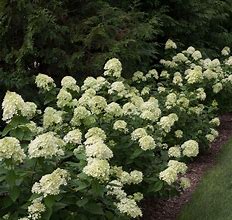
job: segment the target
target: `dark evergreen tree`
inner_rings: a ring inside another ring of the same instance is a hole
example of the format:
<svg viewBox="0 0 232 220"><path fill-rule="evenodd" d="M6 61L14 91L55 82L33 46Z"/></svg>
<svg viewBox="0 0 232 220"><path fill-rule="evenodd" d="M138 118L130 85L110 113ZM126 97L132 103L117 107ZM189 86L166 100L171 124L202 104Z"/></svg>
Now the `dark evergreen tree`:
<svg viewBox="0 0 232 220"><path fill-rule="evenodd" d="M97 0L95 1L83 0L72 1L68 0L53 0L49 1L41 0L36 0L32 1L26 0L2 0L0 10L0 75L0 83L10 88L14 86L21 87L30 82L32 75L42 72L57 77L61 77L68 74L75 74L76 78L85 75L91 75L100 74L106 60L113 57L118 57L122 61L127 72L132 72L140 68L147 67L151 62L157 52L155 39L159 31L159 23L157 18L151 18L145 17L145 13L136 10L132 7L128 10L112 6L107 1Z"/></svg>

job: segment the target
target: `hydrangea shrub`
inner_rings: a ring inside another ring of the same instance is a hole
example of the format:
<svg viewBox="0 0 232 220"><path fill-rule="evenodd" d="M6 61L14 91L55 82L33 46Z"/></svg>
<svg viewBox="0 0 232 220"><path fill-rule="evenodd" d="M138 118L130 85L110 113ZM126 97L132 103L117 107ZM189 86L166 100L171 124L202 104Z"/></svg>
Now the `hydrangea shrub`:
<svg viewBox="0 0 232 220"><path fill-rule="evenodd" d="M135 72L131 79L121 78L122 66L119 60L114 57L105 64L103 76L97 77L87 77L82 84L77 85L76 80L70 76L64 77L61 82L61 88L55 84L53 79L43 74L39 74L36 78L36 84L44 100L44 104L27 102L18 94L8 91L2 104L3 112L2 120L6 122L6 126L2 133L0 144L1 217L5 219L35 220L40 219L100 219L128 219L142 217L142 212L139 203L145 196L153 195L158 196L170 195L174 192L187 188L190 184L189 180L184 176L187 170L186 162L198 155L200 151L218 136L216 129L220 122L216 115L218 109L217 102L212 94L221 94L231 83L229 69L232 64L228 48L224 48L222 53L226 58L222 64L219 60L203 59L200 52L191 47L180 53L174 53L178 46L170 39L165 46L169 60L161 60L164 69L159 73L154 69L145 74L139 71Z"/></svg>

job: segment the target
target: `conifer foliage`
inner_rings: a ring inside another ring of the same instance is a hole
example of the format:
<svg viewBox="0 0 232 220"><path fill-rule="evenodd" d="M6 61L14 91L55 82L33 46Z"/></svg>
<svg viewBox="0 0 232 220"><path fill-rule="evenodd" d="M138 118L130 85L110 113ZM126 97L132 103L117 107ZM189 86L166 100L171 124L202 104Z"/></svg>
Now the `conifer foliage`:
<svg viewBox="0 0 232 220"><path fill-rule="evenodd" d="M132 7L128 10L124 10L120 8L112 6L109 2L99 0L95 1L81 0L76 1L64 0L54 0L50 1L40 0L29 1L29 0L6 0L1 1L0 12L1 23L0 24L0 68L1 82L8 87L15 86L22 86L30 81L31 76L41 72L60 77L68 73L72 73L79 77L85 74L97 74L107 59L113 57L118 57L125 62L126 69L135 70L137 65L143 61L145 67L147 66L156 52L156 45L152 41L156 36L158 32L158 20L153 18L145 18L145 14L136 10Z"/></svg>

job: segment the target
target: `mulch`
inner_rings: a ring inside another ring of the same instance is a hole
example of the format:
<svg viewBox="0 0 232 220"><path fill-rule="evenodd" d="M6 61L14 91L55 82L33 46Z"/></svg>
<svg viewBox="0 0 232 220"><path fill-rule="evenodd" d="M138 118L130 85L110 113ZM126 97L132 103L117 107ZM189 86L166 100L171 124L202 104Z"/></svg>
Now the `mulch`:
<svg viewBox="0 0 232 220"><path fill-rule="evenodd" d="M188 171L186 175L191 181L191 187L186 190L179 195L169 199L155 199L153 198L145 199L142 204L143 210L143 218L140 220L176 220L180 212L183 207L191 198L192 194L196 188L202 177L208 169L214 165L216 157L221 148L228 140L232 135L232 113L227 113L220 116L221 125L219 127L219 135L217 139L211 144L209 151L203 155L201 155L195 160L188 165Z"/></svg>

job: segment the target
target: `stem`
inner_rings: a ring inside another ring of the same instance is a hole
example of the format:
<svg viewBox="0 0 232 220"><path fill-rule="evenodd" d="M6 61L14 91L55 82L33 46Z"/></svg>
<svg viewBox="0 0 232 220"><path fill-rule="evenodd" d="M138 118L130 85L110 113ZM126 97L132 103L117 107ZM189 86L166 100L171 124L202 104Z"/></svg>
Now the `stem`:
<svg viewBox="0 0 232 220"><path fill-rule="evenodd" d="M31 186L33 184L33 180L35 172L36 167L38 162L38 160L36 157L35 164L34 165L32 174L30 184Z"/></svg>

